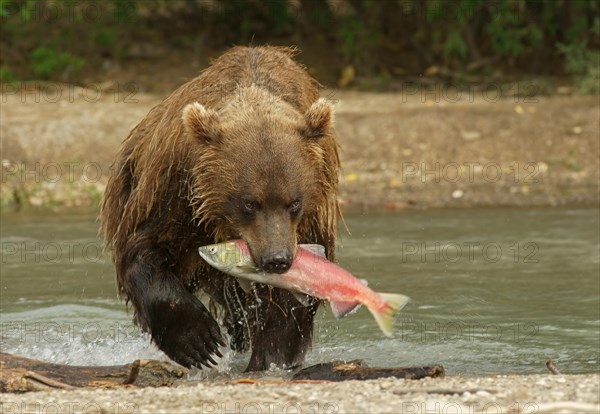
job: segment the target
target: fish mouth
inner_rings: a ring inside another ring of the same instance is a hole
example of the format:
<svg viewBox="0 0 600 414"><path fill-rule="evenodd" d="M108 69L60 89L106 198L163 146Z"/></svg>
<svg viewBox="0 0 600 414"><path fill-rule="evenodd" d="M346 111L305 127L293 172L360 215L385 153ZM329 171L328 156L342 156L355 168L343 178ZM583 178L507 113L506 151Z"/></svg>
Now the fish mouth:
<svg viewBox="0 0 600 414"><path fill-rule="evenodd" d="M242 252L238 248L236 242L227 242L223 243L219 243L202 246L198 247L198 253L204 261L212 267L220 271L227 273L231 272L233 270L241 263L243 256Z"/></svg>
<svg viewBox="0 0 600 414"><path fill-rule="evenodd" d="M218 248L216 244L210 244L212 245L207 245L199 247L198 250L199 254L204 258L212 256L211 255L211 251L213 251L213 248L215 253Z"/></svg>
<svg viewBox="0 0 600 414"><path fill-rule="evenodd" d="M211 263L212 261L208 253L208 247L210 246L202 246L198 248L198 252L201 258L208 263L212 265Z"/></svg>

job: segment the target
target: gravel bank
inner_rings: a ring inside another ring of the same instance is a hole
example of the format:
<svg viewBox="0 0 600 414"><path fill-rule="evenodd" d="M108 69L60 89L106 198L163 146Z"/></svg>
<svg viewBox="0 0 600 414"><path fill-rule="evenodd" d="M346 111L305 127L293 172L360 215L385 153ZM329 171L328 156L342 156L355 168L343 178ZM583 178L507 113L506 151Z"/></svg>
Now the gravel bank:
<svg viewBox="0 0 600 414"><path fill-rule="evenodd" d="M238 384L218 382L183 385L175 388L40 392L20 395L8 394L1 395L3 413L49 412L72 413L247 413L449 413L600 413L600 374L572 375L549 375L502 375L486 377L450 377L417 381L389 379L359 382L353 381L338 383L284 383Z"/></svg>

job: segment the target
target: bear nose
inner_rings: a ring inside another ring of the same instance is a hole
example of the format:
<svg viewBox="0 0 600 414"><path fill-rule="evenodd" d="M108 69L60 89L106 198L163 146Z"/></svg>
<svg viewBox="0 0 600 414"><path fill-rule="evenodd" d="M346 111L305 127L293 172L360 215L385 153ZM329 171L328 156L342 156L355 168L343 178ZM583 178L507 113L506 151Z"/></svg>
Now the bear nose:
<svg viewBox="0 0 600 414"><path fill-rule="evenodd" d="M261 258L262 266L261 266L263 270L269 273L276 273L280 274L285 272L291 267L292 261L292 257L290 253L286 251L281 251L277 252L273 252L264 254Z"/></svg>

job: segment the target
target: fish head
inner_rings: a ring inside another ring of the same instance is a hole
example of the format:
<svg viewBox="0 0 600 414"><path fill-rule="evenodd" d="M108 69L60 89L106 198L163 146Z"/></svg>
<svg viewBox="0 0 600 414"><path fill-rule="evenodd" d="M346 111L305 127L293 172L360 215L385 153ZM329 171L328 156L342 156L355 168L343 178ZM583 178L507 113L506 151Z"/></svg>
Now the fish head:
<svg viewBox="0 0 600 414"><path fill-rule="evenodd" d="M214 244L203 246L198 249L200 256L211 266L219 270L229 274L235 274L238 269L242 268L255 267L243 241L239 240L235 240L222 243Z"/></svg>

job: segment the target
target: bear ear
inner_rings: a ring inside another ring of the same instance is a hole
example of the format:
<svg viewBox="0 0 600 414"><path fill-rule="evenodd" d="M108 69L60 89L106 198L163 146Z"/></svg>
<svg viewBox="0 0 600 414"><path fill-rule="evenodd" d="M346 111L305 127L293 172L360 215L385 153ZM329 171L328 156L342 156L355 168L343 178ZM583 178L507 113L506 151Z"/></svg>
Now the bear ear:
<svg viewBox="0 0 600 414"><path fill-rule="evenodd" d="M303 135L309 138L317 139L329 133L333 123L333 108L323 97L314 102L304 115L305 121L305 125L302 129Z"/></svg>
<svg viewBox="0 0 600 414"><path fill-rule="evenodd" d="M214 110L205 108L202 104L195 102L185 106L182 113L182 118L185 129L190 135L208 142L215 142L219 140L222 132L218 115Z"/></svg>

